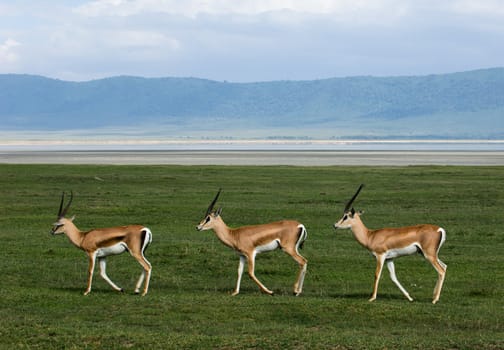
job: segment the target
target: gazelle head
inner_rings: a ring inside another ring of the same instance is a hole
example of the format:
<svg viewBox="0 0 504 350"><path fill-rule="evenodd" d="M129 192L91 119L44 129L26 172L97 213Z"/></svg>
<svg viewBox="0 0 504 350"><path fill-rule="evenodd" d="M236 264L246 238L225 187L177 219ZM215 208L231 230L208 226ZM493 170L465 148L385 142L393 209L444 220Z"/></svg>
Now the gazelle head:
<svg viewBox="0 0 504 350"><path fill-rule="evenodd" d="M68 210L73 199L73 193L71 190L70 197L68 204L63 208L65 194L63 191L62 195L59 209L58 214L58 218L56 222L53 225L51 232L53 235L66 233L65 232L65 225L71 222L72 222L75 217L69 218L71 219L65 218L65 216Z"/></svg>
<svg viewBox="0 0 504 350"><path fill-rule="evenodd" d="M202 221L197 225L196 229L199 231L212 229L214 226L215 221L219 218L222 211L222 208L220 208L215 211L213 209L221 192L220 188L215 197L209 206Z"/></svg>
<svg viewBox="0 0 504 350"><path fill-rule="evenodd" d="M364 186L364 184L361 184L358 189L354 195L347 203L344 209L343 214L343 215L340 220L335 223L334 226L335 229L344 229L351 228L354 222L356 214L360 215L364 212L358 211L360 212L356 212L352 205L354 201Z"/></svg>

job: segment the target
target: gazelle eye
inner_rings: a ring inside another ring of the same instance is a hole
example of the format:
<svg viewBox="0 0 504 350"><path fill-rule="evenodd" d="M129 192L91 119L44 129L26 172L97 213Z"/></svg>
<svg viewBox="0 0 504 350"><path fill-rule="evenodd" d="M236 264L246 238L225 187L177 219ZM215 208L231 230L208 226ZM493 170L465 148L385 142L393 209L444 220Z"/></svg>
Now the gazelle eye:
<svg viewBox="0 0 504 350"><path fill-rule="evenodd" d="M210 216L207 216L205 220L205 224L209 222L211 220Z"/></svg>
<svg viewBox="0 0 504 350"><path fill-rule="evenodd" d="M342 220L344 221L347 220L348 216L349 215L345 214Z"/></svg>

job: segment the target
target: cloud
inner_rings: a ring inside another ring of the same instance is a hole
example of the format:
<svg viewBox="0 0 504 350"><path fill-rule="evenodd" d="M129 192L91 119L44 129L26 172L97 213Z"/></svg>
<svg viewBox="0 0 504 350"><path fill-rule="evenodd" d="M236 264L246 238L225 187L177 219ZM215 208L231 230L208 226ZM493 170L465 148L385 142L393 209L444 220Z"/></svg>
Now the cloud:
<svg viewBox="0 0 504 350"><path fill-rule="evenodd" d="M0 64L10 64L14 63L18 61L18 54L17 54L15 49L16 47L21 45L20 43L13 39L9 38L5 40L3 44L0 44Z"/></svg>
<svg viewBox="0 0 504 350"><path fill-rule="evenodd" d="M481 15L500 16L504 15L504 8L501 0L485 0L481 1L467 0L458 0L460 1L455 1L450 5L454 11L459 12L464 14Z"/></svg>
<svg viewBox="0 0 504 350"><path fill-rule="evenodd" d="M162 47L166 49L175 51L180 48L180 43L175 39L161 33L152 31L142 30L126 30L122 29L105 33L106 41L119 48L150 48L148 47L157 48Z"/></svg>
<svg viewBox="0 0 504 350"><path fill-rule="evenodd" d="M504 65L504 8L499 0L257 0L76 0L66 2L55 2L51 0L26 0L0 7L0 63L0 73L15 71L82 80L120 74L150 76L193 76L218 80L245 81L288 79L311 79L355 75L402 75L439 73ZM2 38L17 38L12 42L1 42Z"/></svg>
<svg viewBox="0 0 504 350"><path fill-rule="evenodd" d="M350 13L365 12L389 12L405 1L393 0L381 0L377 1L369 0L313 0L309 1L303 0L188 0L181 1L177 0L137 0L133 1L121 0L101 0L87 2L75 8L75 12L85 16L129 16L152 12L182 15L193 18L203 14L218 15L246 15L253 16L269 12L288 11L297 13L327 15L346 15Z"/></svg>

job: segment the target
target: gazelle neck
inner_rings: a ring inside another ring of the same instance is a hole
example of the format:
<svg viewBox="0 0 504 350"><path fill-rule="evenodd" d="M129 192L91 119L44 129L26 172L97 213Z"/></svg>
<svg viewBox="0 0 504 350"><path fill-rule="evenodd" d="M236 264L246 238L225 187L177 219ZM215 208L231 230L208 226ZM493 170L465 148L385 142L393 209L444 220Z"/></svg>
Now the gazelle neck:
<svg viewBox="0 0 504 350"><path fill-rule="evenodd" d="M82 240L85 234L77 228L75 224L70 220L66 220L68 221L65 224L65 233L68 238L71 242L71 243L80 248Z"/></svg>
<svg viewBox="0 0 504 350"><path fill-rule="evenodd" d="M235 241L233 236L232 233L233 230L228 227L219 215L215 220L212 228L216 235L224 244L228 246L233 247L235 246Z"/></svg>
<svg viewBox="0 0 504 350"><path fill-rule="evenodd" d="M361 219L359 214L355 214L353 219L353 223L352 224L351 229L354 235L354 236L359 243L365 247L369 246L368 245L369 237L369 229L366 227Z"/></svg>

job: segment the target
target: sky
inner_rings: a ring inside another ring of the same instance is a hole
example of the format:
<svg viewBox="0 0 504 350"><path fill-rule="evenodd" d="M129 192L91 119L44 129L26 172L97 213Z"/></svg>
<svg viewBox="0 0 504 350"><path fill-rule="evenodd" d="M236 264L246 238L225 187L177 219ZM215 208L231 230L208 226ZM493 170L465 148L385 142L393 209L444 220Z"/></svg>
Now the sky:
<svg viewBox="0 0 504 350"><path fill-rule="evenodd" d="M243 82L286 80L306 80L354 76L396 76L437 74L504 66L504 1L500 0L100 0L0 0L0 73L35 74L64 80L83 81L121 75L152 77L195 77L220 81Z"/></svg>

